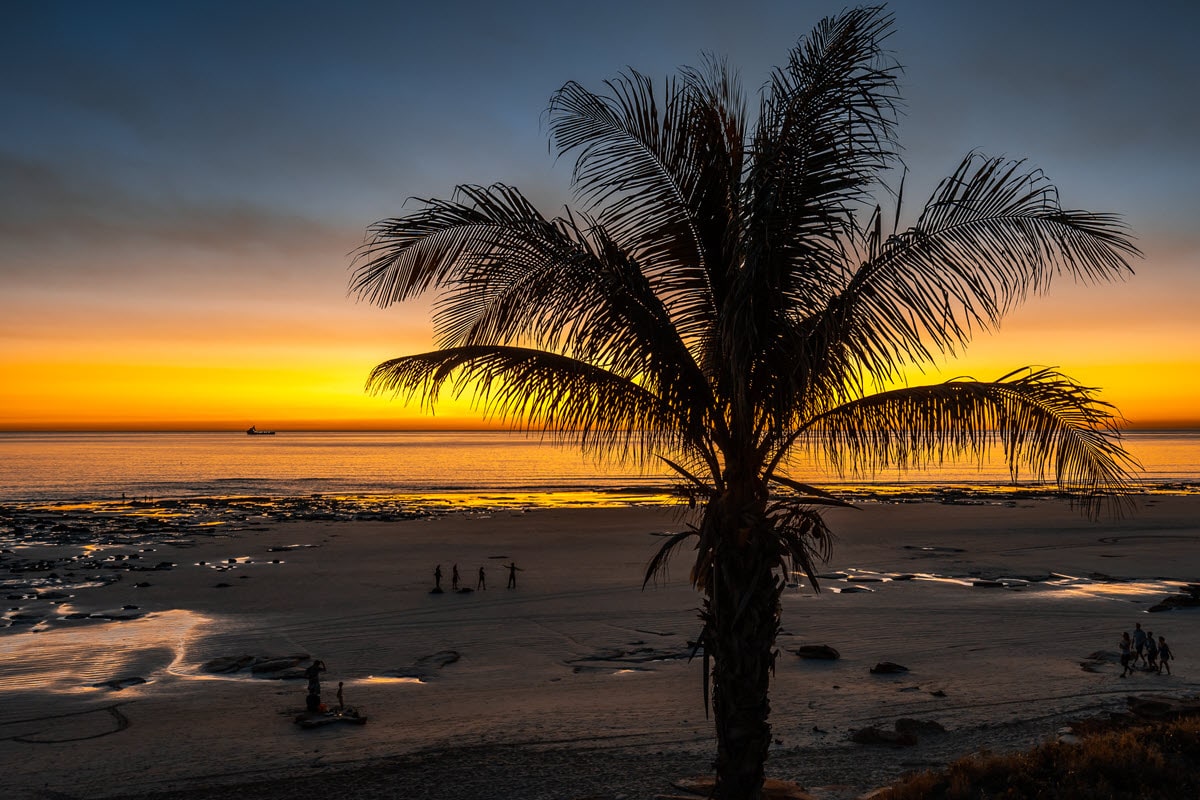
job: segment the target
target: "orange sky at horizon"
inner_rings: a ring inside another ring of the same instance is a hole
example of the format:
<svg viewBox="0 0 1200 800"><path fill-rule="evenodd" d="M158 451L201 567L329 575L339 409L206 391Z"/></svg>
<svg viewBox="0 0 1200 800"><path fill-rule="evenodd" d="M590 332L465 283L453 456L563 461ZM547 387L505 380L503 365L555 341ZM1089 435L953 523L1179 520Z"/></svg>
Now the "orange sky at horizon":
<svg viewBox="0 0 1200 800"><path fill-rule="evenodd" d="M481 429L505 427L480 417L467 397L455 399L447 393L433 414L420 405L366 394L363 383L371 367L386 358L430 349L429 303L419 302L381 310L342 297L332 297L324 309L312 304L274 308L249 302L243 308L224 308L218 324L209 314L178 309L138 309L135 303L122 311L60 304L53 316L43 309L0 323L0 337L27 336L20 348L5 348L0 357L0 430L223 430L249 427L302 430ZM1032 298L1008 317L998 332L978 334L961 357L947 360L940 368L909 374L910 384L932 383L961 376L990 380L1021 366L1053 366L1085 385L1101 388L1100 398L1117 406L1131 428L1200 428L1195 401L1200 395L1200 349L1171 330L1171 319L1188 307L1188 292L1174 292L1170 298L1144 297L1136 275L1127 282L1090 287L1060 282L1048 295Z"/></svg>

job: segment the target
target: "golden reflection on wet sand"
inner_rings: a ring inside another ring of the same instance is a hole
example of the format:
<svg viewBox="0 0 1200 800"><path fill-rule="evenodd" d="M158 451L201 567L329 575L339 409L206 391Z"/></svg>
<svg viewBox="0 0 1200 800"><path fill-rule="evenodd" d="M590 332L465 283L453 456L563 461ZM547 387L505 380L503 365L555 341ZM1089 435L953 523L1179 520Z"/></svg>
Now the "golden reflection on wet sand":
<svg viewBox="0 0 1200 800"><path fill-rule="evenodd" d="M85 623L75 627L60 627L38 632L0 636L0 692L37 690L65 693L98 691L95 684L135 677L151 681L159 674L185 675L183 666L189 644L201 636L213 620L186 609L152 613L140 619L101 623Z"/></svg>

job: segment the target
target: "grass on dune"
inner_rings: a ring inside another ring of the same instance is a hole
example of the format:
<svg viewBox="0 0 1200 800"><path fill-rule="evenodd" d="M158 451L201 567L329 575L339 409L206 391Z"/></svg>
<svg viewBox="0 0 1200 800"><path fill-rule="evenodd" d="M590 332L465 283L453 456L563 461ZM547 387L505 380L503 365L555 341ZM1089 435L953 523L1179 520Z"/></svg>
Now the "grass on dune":
<svg viewBox="0 0 1200 800"><path fill-rule="evenodd" d="M1169 722L1131 722L1087 723L1076 726L1079 743L1047 742L1025 752L1002 755L982 753L962 758L944 769L913 775L874 796L879 800L995 800L1006 799L1055 800L1177 800L1200 797L1200 719L1195 718Z"/></svg>

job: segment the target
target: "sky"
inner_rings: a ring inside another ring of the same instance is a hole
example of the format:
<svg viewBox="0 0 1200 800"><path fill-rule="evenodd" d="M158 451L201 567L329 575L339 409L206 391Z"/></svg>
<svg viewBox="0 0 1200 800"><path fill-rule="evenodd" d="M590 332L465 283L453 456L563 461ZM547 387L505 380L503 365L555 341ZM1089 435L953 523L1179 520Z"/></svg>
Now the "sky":
<svg viewBox="0 0 1200 800"><path fill-rule="evenodd" d="M0 430L481 427L466 400L429 410L364 393L365 376L379 361L432 348L428 301L382 309L355 300L347 291L352 256L372 222L419 208L411 198L448 198L459 183L516 185L550 216L571 204L570 163L549 152L545 113L551 93L572 79L594 89L628 66L661 79L711 53L728 57L752 97L799 38L842 5L791 0L550 2L160 2L5 0L0 36ZM904 191L909 224L936 184L970 151L1027 159L1058 185L1064 207L1121 213L1145 255L1125 282L1081 286L1064 279L1008 317L998 332L977 338L962 356L910 381L922 383L963 375L990 380L1024 365L1056 366L1116 405L1132 427L1200 426L1200 170L1194 154L1200 123L1200 61L1193 56L1200 14L1189 2L912 2L889 3L897 28L888 45L904 68L905 113L899 133L909 174Z"/></svg>

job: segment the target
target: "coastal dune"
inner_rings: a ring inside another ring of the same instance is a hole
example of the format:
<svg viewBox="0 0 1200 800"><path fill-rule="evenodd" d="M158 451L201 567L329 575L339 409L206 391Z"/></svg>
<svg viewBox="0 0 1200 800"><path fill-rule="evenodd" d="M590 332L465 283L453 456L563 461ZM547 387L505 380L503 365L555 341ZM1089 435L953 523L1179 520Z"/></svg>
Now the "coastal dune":
<svg viewBox="0 0 1200 800"><path fill-rule="evenodd" d="M17 618L35 603L10 594L9 628L0 632L0 749L6 798L109 797L161 792L219 796L232 784L256 784L256 797L352 787L356 795L467 799L510 795L524 798L647 797L674 792L671 780L705 773L715 747L701 697L702 659L693 655L699 599L687 583L690 549L681 549L667 580L641 588L645 564L667 534L685 524L677 509L642 507L472 511L401 520L242 524L186 543L144 542L139 561L171 565L77 588L34 624ZM941 764L979 748L1014 750L1044 739L1072 720L1123 708L1129 694L1195 695L1199 689L1200 609L1146 610L1200 576L1200 497L1146 498L1132 516L1094 523L1058 500L1008 500L963 504L869 503L829 514L838 539L818 594L802 580L787 590L772 701L774 747L767 773L847 798L915 769ZM305 682L251 669L250 658L293 658L292 674L315 658L325 661L322 700L333 707L337 685L368 722L306 730L292 722L304 708ZM1120 633L1137 623L1167 638L1179 659L1171 676L1141 672L1122 680L1114 657ZM857 744L850 737L865 728L891 729L903 717L933 723L905 748ZM802 645L830 645L841 654L837 660L801 660L794 651ZM487 590L454 593L449 583L456 563L463 587L475 590L480 566L486 571ZM901 665L905 672L872 674L880 661ZM509 563L518 566L516 589L505 589ZM438 564L445 593L430 594Z"/></svg>

